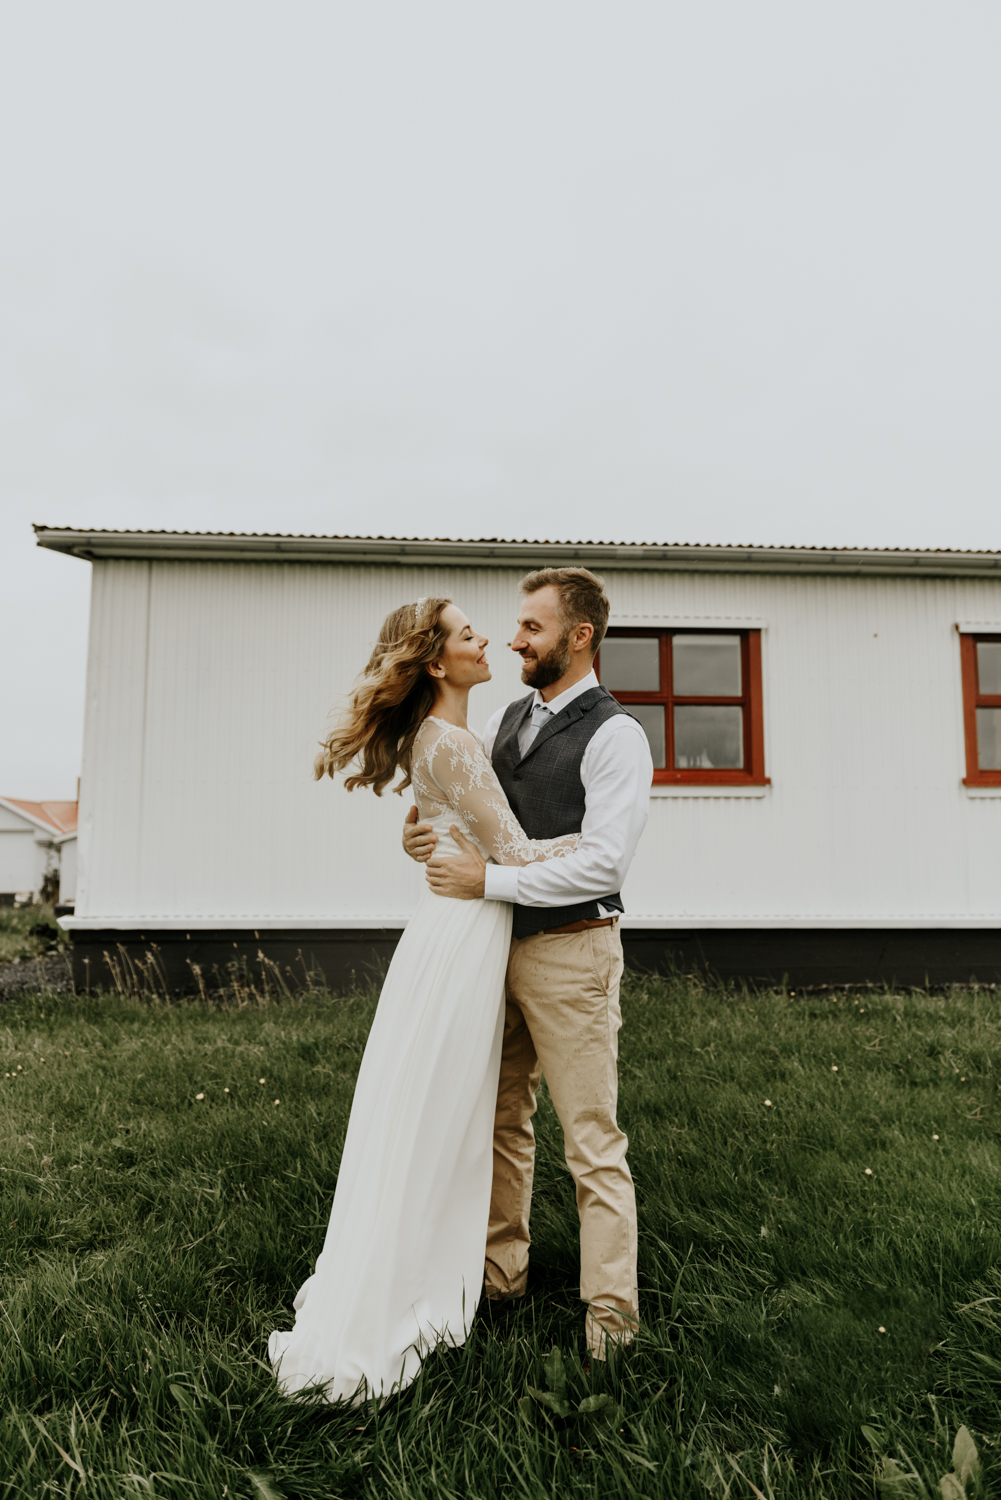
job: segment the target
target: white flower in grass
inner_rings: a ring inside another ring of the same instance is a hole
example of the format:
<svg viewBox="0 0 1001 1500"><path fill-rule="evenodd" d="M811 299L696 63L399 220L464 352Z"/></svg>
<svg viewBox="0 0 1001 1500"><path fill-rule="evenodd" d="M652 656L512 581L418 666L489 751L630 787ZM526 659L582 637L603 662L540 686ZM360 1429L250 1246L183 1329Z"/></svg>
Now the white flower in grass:
<svg viewBox="0 0 1001 1500"><path fill-rule="evenodd" d="M885 1335L887 1330L884 1326L880 1325L877 1332L881 1335Z"/></svg>
<svg viewBox="0 0 1001 1500"><path fill-rule="evenodd" d="M273 1101L275 1106L279 1106L281 1101L277 1098Z"/></svg>
<svg viewBox="0 0 1001 1500"><path fill-rule="evenodd" d="M940 1138L938 1134L933 1133L932 1137L933 1141L938 1141Z"/></svg>
<svg viewBox="0 0 1001 1500"><path fill-rule="evenodd" d="M202 1101L206 1098L204 1092L199 1093L194 1097L198 1101Z"/></svg>
<svg viewBox="0 0 1001 1500"><path fill-rule="evenodd" d="M871 1169L867 1167L864 1171L864 1175L871 1177L873 1174Z"/></svg>
<svg viewBox="0 0 1001 1500"><path fill-rule="evenodd" d="M764 1107L771 1108L772 1106L772 1101L769 1099L764 1099Z"/></svg>
<svg viewBox="0 0 1001 1500"><path fill-rule="evenodd" d="M223 1089L224 1094L229 1094L231 1090L227 1087Z"/></svg>
<svg viewBox="0 0 1001 1500"><path fill-rule="evenodd" d="M839 1070L837 1065L832 1065L831 1070L833 1072L837 1073Z"/></svg>
<svg viewBox="0 0 1001 1500"><path fill-rule="evenodd" d="M266 1079L262 1076L259 1080L259 1084L262 1085L266 1084Z"/></svg>

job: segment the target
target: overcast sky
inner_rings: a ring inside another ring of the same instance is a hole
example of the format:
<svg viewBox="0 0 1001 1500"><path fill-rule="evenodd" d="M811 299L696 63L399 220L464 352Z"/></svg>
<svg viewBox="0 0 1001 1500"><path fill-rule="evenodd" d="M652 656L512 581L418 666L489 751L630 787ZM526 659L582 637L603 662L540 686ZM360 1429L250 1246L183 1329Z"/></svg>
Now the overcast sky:
<svg viewBox="0 0 1001 1500"><path fill-rule="evenodd" d="M113 527L1001 548L1001 194L1001 7L994 3L563 0L364 0L31 0L0 0L0 585L4 647L0 795L71 797L79 768L89 565L34 550L30 522Z"/></svg>

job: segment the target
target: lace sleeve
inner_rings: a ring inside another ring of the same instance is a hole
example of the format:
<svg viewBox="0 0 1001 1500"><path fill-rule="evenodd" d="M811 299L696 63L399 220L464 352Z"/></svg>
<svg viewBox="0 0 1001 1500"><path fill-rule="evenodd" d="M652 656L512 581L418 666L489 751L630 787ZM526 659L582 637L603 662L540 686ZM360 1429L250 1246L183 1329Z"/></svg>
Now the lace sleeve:
<svg viewBox="0 0 1001 1500"><path fill-rule="evenodd" d="M495 773L478 739L469 731L449 726L436 741L427 758L428 770L450 806L459 814L480 846L500 865L521 866L567 855L579 846L581 834L572 834L552 839L529 839L519 824Z"/></svg>

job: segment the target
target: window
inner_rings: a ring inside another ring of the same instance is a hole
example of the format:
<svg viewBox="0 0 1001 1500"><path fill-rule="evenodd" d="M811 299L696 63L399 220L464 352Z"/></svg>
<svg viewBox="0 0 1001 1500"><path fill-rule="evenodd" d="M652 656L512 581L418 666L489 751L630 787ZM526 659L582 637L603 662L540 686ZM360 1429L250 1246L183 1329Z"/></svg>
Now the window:
<svg viewBox="0 0 1001 1500"><path fill-rule="evenodd" d="M685 629L611 628L603 641L595 663L600 682L639 720L648 735L653 759L655 784L768 784L764 772L760 630L721 632Z"/></svg>
<svg viewBox="0 0 1001 1500"><path fill-rule="evenodd" d="M965 784L971 786L1001 785L1001 633L989 635L960 634L966 752L966 771Z"/></svg>

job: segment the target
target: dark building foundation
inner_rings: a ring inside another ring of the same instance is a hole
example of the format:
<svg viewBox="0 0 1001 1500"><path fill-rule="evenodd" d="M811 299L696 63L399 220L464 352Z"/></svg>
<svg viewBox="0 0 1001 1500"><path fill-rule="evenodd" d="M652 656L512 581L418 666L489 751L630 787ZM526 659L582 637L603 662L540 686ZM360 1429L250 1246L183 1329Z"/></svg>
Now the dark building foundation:
<svg viewBox="0 0 1001 1500"><path fill-rule="evenodd" d="M1001 929L857 929L750 929L746 929L624 930L623 939L628 966L660 974L674 970L759 985L787 984L795 988L864 984L914 986L1001 982Z"/></svg>
<svg viewBox="0 0 1001 1500"><path fill-rule="evenodd" d="M867 984L914 986L1001 982L1001 929L624 929L622 937L628 967L660 975L677 972L758 985L813 986ZM73 932L73 977L77 993L112 987L135 993L182 993L236 986L277 992L323 986L338 992L379 986L400 937L400 929L345 929L259 930L259 936L240 928L185 932L152 928L142 933L117 930Z"/></svg>

